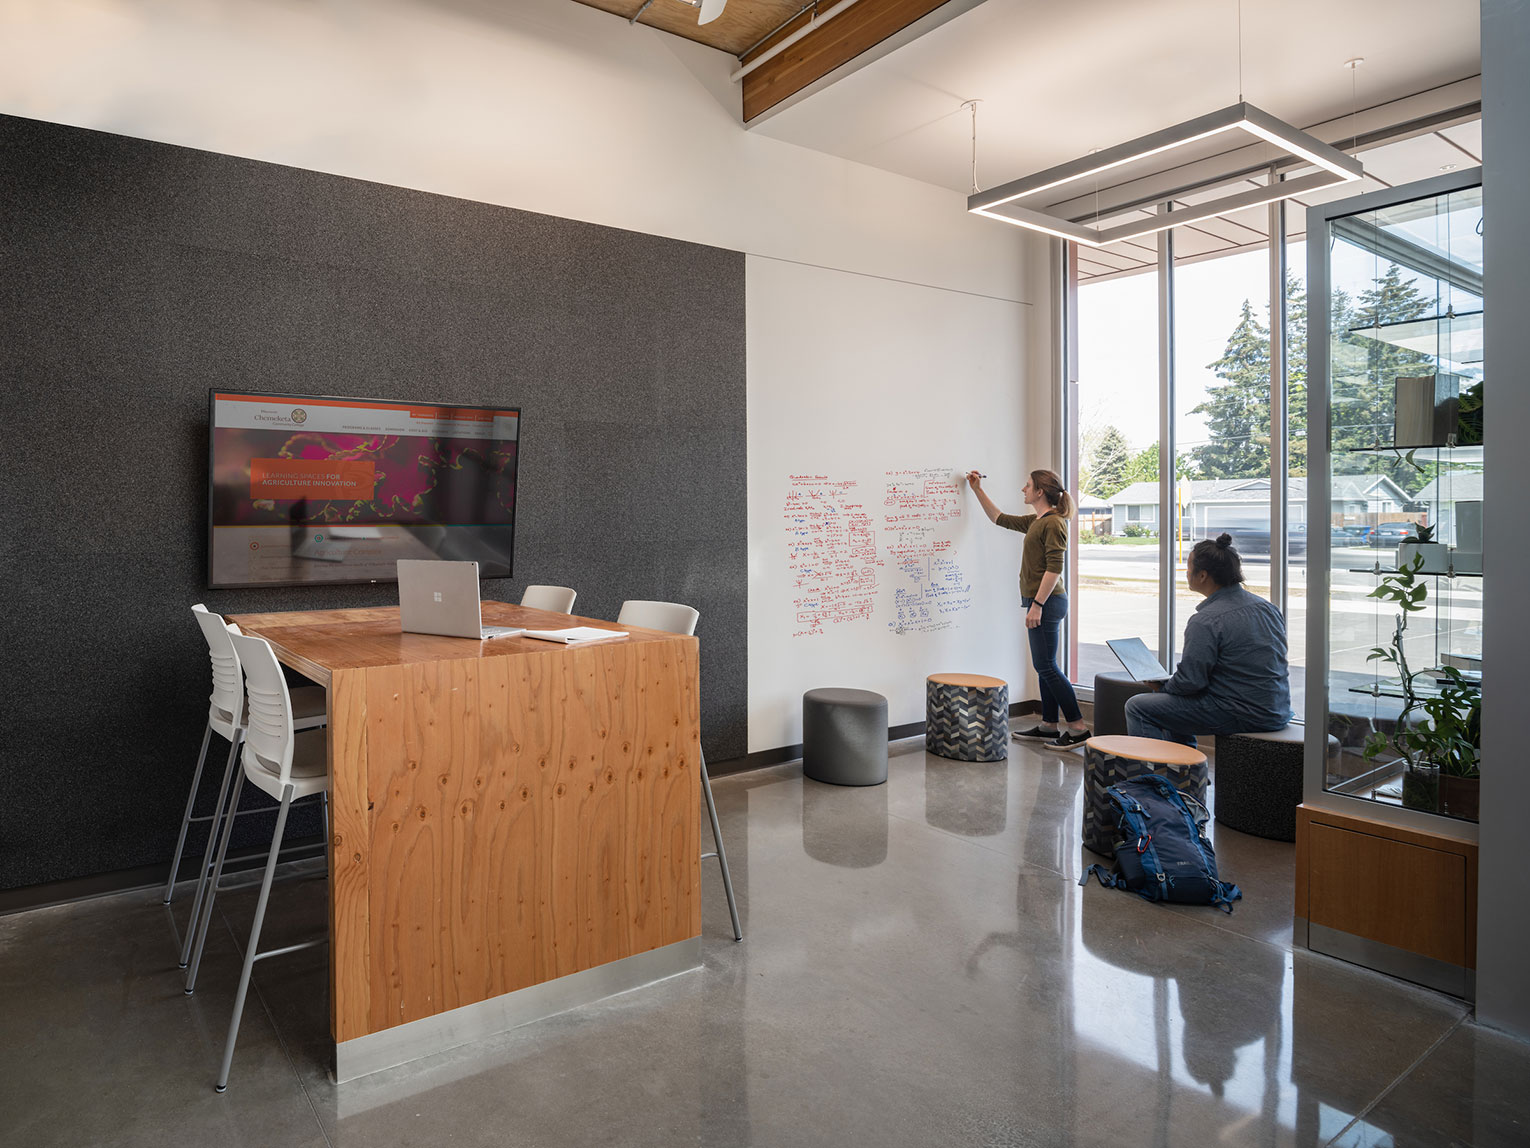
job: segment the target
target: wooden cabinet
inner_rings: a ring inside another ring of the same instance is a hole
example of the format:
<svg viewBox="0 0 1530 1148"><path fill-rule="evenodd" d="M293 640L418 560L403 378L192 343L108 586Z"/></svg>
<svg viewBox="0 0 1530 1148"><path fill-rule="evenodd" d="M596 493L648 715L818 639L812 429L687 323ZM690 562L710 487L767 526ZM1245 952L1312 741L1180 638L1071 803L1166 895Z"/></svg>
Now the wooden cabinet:
<svg viewBox="0 0 1530 1148"><path fill-rule="evenodd" d="M1476 950L1477 843L1461 837L1421 831L1304 805L1298 809L1295 918L1297 944L1470 999L1474 994Z"/></svg>

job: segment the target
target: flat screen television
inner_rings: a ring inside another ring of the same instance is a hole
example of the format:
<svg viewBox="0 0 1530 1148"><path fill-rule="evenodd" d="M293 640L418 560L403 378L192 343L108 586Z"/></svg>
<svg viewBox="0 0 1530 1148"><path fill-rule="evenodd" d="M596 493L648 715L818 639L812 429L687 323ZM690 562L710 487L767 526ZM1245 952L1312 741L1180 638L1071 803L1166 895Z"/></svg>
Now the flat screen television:
<svg viewBox="0 0 1530 1148"><path fill-rule="evenodd" d="M512 575L520 409L256 392L212 390L209 401L209 585L213 588L396 581L396 561L401 558L476 560L484 578Z"/></svg>

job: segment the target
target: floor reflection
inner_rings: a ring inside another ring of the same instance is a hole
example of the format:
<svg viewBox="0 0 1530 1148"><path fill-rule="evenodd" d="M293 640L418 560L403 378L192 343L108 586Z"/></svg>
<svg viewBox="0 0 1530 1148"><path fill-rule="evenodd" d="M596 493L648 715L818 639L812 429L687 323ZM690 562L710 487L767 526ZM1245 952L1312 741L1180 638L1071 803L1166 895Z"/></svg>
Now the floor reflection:
<svg viewBox="0 0 1530 1148"><path fill-rule="evenodd" d="M926 755L924 771L926 821L933 827L967 836L994 836L1006 827L1009 775L1007 762L964 762Z"/></svg>
<svg viewBox="0 0 1530 1148"><path fill-rule="evenodd" d="M804 778L801 783L802 797L801 831L803 849L809 857L839 867L857 869L880 865L886 860L888 852L888 785L853 787L832 785Z"/></svg>

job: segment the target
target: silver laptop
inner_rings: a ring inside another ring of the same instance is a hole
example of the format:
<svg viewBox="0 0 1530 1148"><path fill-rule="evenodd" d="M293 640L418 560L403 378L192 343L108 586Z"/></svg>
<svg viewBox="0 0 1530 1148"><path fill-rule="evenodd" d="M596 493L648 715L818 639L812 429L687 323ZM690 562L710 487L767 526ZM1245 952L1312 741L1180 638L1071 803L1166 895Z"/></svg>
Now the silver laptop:
<svg viewBox="0 0 1530 1148"><path fill-rule="evenodd" d="M1165 669L1140 638L1108 640L1107 644L1127 671L1137 680L1143 682L1165 681L1173 675Z"/></svg>
<svg viewBox="0 0 1530 1148"><path fill-rule="evenodd" d="M479 640L517 636L525 632L523 628L482 626L478 564L470 561L422 560L397 560L397 577L399 589L401 628L405 632L450 636Z"/></svg>

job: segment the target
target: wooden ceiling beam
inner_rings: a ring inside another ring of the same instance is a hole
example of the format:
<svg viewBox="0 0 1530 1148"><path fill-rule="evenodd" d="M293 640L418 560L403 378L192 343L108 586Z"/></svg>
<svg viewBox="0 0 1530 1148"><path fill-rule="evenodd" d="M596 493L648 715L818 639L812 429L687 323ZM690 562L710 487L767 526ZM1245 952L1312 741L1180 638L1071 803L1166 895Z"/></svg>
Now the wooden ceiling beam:
<svg viewBox="0 0 1530 1148"><path fill-rule="evenodd" d="M743 118L746 123L844 65L862 53L941 7L948 0L861 0L742 78ZM832 6L831 0L824 0L821 10Z"/></svg>

